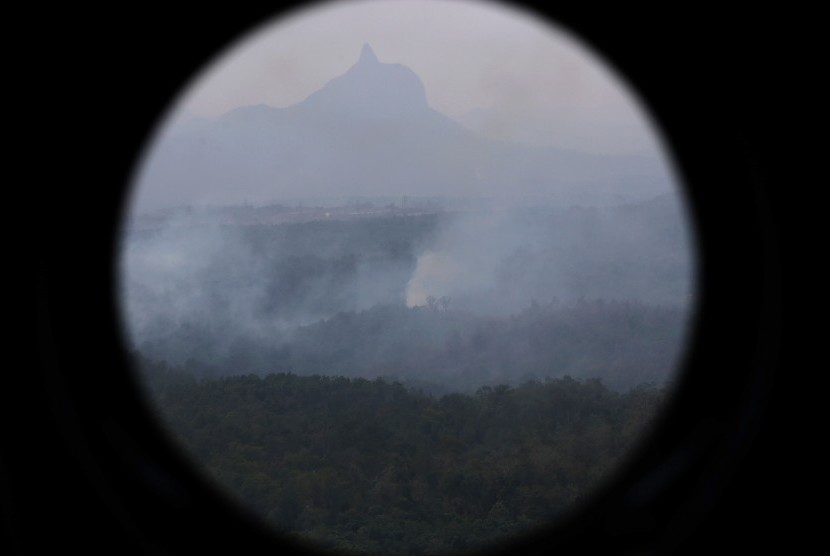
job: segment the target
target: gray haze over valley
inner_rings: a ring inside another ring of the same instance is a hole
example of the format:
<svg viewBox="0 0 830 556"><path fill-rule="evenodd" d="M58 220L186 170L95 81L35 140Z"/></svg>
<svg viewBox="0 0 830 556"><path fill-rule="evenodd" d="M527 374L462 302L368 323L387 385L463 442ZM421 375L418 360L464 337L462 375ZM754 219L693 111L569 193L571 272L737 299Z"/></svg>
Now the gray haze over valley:
<svg viewBox="0 0 830 556"><path fill-rule="evenodd" d="M599 377L616 388L669 379L681 356L694 298L694 243L682 197L664 156L589 153L490 138L432 108L420 76L364 44L351 67L300 102L280 109L263 104L238 107L214 119L174 118L159 130L137 173L122 240L121 292L128 344L143 356L191 366L205 375L282 372L391 378L441 391L551 376Z"/></svg>

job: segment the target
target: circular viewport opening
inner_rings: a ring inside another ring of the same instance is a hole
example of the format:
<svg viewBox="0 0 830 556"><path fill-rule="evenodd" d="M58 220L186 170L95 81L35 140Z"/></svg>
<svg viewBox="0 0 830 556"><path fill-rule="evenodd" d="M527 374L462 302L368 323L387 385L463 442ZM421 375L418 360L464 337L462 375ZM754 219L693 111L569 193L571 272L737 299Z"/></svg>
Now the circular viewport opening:
<svg viewBox="0 0 830 556"><path fill-rule="evenodd" d="M526 13L494 3L405 1L323 3L264 25L222 54L175 101L145 151L130 193L119 255L121 312L127 340L152 409L186 455L245 511L283 537L335 552L437 554L480 549L556 525L591 499L641 444L672 392L694 310L696 264L693 231L682 191L654 125L624 81L575 37Z"/></svg>

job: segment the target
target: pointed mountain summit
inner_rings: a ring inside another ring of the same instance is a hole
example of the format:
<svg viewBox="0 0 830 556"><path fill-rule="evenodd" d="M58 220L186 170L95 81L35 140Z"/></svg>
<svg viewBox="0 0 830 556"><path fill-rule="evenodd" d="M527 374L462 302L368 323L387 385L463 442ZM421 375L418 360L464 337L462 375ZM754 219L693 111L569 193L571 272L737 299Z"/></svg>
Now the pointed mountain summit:
<svg viewBox="0 0 830 556"><path fill-rule="evenodd" d="M423 117L425 111L430 110L427 102L425 88L420 78L409 68L400 64L381 63L368 43L363 46L358 60L346 73L329 81L324 87L311 95L299 105L304 110L332 112L348 112L353 117L371 121L381 118L400 118Z"/></svg>
<svg viewBox="0 0 830 556"><path fill-rule="evenodd" d="M379 62L373 50L369 44L366 42L362 48L358 62L360 64L364 64L379 63Z"/></svg>
<svg viewBox="0 0 830 556"><path fill-rule="evenodd" d="M246 199L261 203L283 198L314 197L423 195L428 196L557 196L564 204L663 187L667 174L652 161L625 157L606 157L539 147L526 147L486 139L429 106L423 81L405 65L380 62L369 44L364 44L356 63L298 104L281 109L263 105L241 107L193 129L174 125L152 149L136 186L139 204L148 208L204 202L229 205Z"/></svg>

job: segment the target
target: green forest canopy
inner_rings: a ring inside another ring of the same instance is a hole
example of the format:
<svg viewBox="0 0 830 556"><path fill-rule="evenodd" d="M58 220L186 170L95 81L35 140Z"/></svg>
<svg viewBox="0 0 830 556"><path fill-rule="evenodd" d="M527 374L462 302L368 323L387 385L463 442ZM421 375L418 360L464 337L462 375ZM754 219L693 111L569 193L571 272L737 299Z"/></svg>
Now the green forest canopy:
<svg viewBox="0 0 830 556"><path fill-rule="evenodd" d="M156 413L189 454L246 508L283 534L340 551L386 554L418 554L467 550L545 525L573 508L607 479L641 439L665 399L665 390L644 384L623 393L607 389L598 379L579 381L569 377L527 382L517 387L483 387L471 395L455 393L437 397L379 379L271 374L198 379L184 370L145 360L143 364Z"/></svg>

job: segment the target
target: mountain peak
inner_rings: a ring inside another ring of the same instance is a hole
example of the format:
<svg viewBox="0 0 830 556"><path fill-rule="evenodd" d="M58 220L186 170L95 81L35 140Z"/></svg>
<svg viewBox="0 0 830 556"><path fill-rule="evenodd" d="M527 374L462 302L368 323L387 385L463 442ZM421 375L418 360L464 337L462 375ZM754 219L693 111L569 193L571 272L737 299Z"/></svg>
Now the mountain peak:
<svg viewBox="0 0 830 556"><path fill-rule="evenodd" d="M302 104L302 109L328 112L333 111L353 119L361 119L365 122L386 118L402 118L409 119L429 108L424 86L419 77L410 69L400 64L379 62L370 44L365 43L362 48L359 60L343 74L331 80L321 89L311 94Z"/></svg>
<svg viewBox="0 0 830 556"><path fill-rule="evenodd" d="M369 63L379 63L379 62L373 50L369 44L365 43L362 48L360 56L358 63L366 64Z"/></svg>

